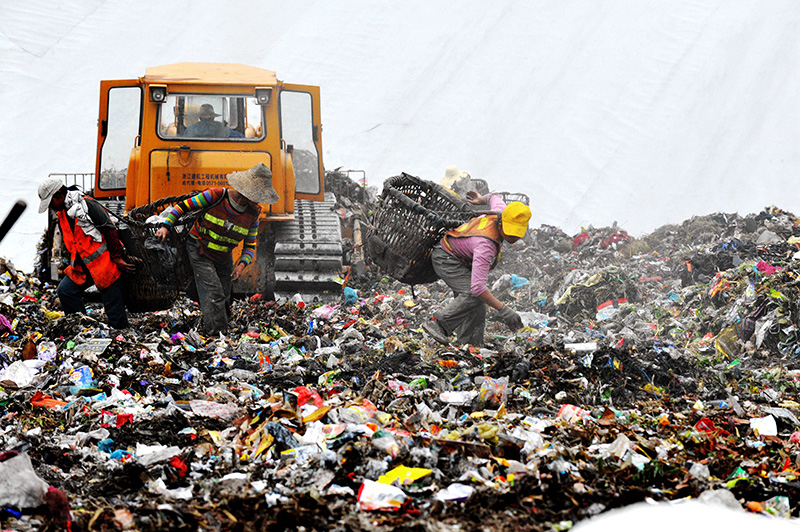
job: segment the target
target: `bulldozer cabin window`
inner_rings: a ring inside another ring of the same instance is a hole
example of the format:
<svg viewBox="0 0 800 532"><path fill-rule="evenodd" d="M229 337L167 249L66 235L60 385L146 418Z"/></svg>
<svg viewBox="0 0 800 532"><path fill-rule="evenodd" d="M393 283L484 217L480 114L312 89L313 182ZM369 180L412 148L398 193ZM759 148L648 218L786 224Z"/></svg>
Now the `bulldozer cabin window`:
<svg viewBox="0 0 800 532"><path fill-rule="evenodd" d="M99 189L108 190L124 189L126 185L126 177L128 165L131 155L132 139L136 138L139 133L140 121L141 89L137 87L114 87L109 90L107 109L107 126L101 150Z"/></svg>
<svg viewBox="0 0 800 532"><path fill-rule="evenodd" d="M282 133L287 145L292 145L294 150L292 155L295 177L296 191L300 193L317 194L321 189L321 183L319 167L319 157L314 137L314 128L312 99L309 93L283 90L281 94L280 105Z"/></svg>
<svg viewBox="0 0 800 532"><path fill-rule="evenodd" d="M165 102L160 106L159 137L166 139L180 138L187 139L207 139L237 141L263 140L265 133L265 125L263 121L263 107L259 106L255 98L237 95L177 94L169 94Z"/></svg>

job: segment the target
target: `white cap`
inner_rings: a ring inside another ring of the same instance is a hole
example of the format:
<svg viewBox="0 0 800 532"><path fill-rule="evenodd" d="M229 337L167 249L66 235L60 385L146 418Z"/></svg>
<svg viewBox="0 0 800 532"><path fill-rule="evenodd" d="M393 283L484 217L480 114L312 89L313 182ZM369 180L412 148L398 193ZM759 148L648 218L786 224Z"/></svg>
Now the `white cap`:
<svg viewBox="0 0 800 532"><path fill-rule="evenodd" d="M61 180L53 178L49 178L41 183L38 189L38 194L41 201L39 207L38 212L41 213L45 212L48 208L52 198L61 188L65 186Z"/></svg>

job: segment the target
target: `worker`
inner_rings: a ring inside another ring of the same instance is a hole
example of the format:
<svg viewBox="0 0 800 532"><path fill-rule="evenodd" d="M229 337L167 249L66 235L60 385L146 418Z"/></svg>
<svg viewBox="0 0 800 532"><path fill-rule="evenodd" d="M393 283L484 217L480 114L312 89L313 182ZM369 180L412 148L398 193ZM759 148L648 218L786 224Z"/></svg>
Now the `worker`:
<svg viewBox="0 0 800 532"><path fill-rule="evenodd" d="M455 297L448 305L434 314L433 319L422 323L423 330L440 343L448 344L452 333L456 332L458 344L483 345L487 305L497 310L496 317L514 331L522 326L522 319L510 306L499 301L489 290L486 285L489 270L495 266L500 258L500 250L503 242L514 243L525 235L531 212L528 206L520 202L512 202L506 206L501 197L495 194L482 195L471 189L466 195L469 202L475 205L488 205L491 213L477 217L447 233L433 251L431 257L435 272L453 290Z"/></svg>
<svg viewBox="0 0 800 532"><path fill-rule="evenodd" d="M105 208L92 198L84 195L74 187L67 188L59 179L48 179L40 184L38 191L40 201L39 214L50 208L56 213L64 242L71 259L65 270L66 275L57 286L57 295L64 313L87 313L82 293L94 283L101 295L106 315L110 326L116 329L126 329L129 324L124 302L122 273L135 273L135 267L124 259L124 251L115 225Z"/></svg>
<svg viewBox="0 0 800 532"><path fill-rule="evenodd" d="M243 137L242 134L231 129L221 122L215 120L215 118L221 115L215 112L213 105L209 104L202 104L198 116L199 120L187 128L181 136L188 137L219 138L239 137Z"/></svg>
<svg viewBox="0 0 800 532"><path fill-rule="evenodd" d="M169 231L181 217L192 211L203 210L189 231L186 246L194 278L202 314L203 330L210 336L226 332L228 325L228 303L231 295L232 283L240 278L246 266L253 260L258 232L260 208L259 203L273 204L280 198L272 185L272 172L263 163L245 171L232 172L226 176L231 188L210 188L179 203L170 210L155 236L163 242ZM237 265L233 266L232 251L243 240L243 247Z"/></svg>

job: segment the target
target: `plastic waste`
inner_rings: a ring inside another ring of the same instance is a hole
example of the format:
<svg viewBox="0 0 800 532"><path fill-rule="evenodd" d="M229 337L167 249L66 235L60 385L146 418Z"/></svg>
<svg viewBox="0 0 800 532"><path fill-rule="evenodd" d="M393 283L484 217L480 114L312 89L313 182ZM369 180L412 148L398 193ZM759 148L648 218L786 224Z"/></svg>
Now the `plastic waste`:
<svg viewBox="0 0 800 532"><path fill-rule="evenodd" d="M36 368L31 366L28 361L19 360L10 364L4 371L0 372L0 380L11 381L19 388L27 386L32 382L38 372Z"/></svg>
<svg viewBox="0 0 800 532"><path fill-rule="evenodd" d="M508 290L511 286L511 274L504 274L494 282L491 287L492 292L498 292L502 290Z"/></svg>
<svg viewBox="0 0 800 532"><path fill-rule="evenodd" d="M512 290L515 289L520 288L530 283L530 282L527 278L519 276L516 274L511 274L510 285Z"/></svg>
<svg viewBox="0 0 800 532"><path fill-rule="evenodd" d="M738 334L734 326L729 326L722 331L717 337L714 344L715 347L718 352L729 360L733 360L739 355Z"/></svg>
<svg viewBox="0 0 800 532"><path fill-rule="evenodd" d="M135 456L133 454L125 450L117 449L110 454L109 458L115 460L119 460L125 462L132 460Z"/></svg>
<svg viewBox="0 0 800 532"><path fill-rule="evenodd" d="M201 382L203 378L203 374L196 368L192 367L187 371L183 374L182 380L188 383L197 383Z"/></svg>
<svg viewBox="0 0 800 532"><path fill-rule="evenodd" d="M690 477L691 476L697 480L705 481L710 479L710 473L709 469L707 465L696 462L694 462L689 470Z"/></svg>
<svg viewBox="0 0 800 532"><path fill-rule="evenodd" d="M591 416L591 412L575 405L569 404L563 404L559 409L557 416L558 419L563 419L571 423L576 423L582 421L583 419Z"/></svg>
<svg viewBox="0 0 800 532"><path fill-rule="evenodd" d="M465 501L475 492L475 488L465 484L459 483L454 483L436 493L434 497L438 500L443 501Z"/></svg>
<svg viewBox="0 0 800 532"><path fill-rule="evenodd" d="M27 454L13 451L14 455L0 463L0 507L34 508L45 503L45 495L48 489L48 484L37 475Z"/></svg>
<svg viewBox="0 0 800 532"><path fill-rule="evenodd" d="M294 436L286 427L279 423L271 421L267 423L266 428L267 432L273 437L281 450L297 447L298 443L299 443Z"/></svg>
<svg viewBox="0 0 800 532"><path fill-rule="evenodd" d="M349 304L356 303L358 299L358 294L356 290L350 287L345 286L343 291L344 295L344 303Z"/></svg>
<svg viewBox="0 0 800 532"><path fill-rule="evenodd" d="M340 305L331 306L333 305L324 304L314 310L311 314L315 317L325 319L330 319L338 313Z"/></svg>
<svg viewBox="0 0 800 532"><path fill-rule="evenodd" d="M777 426L775 418L771 415L763 417L750 419L750 427L760 436L777 436Z"/></svg>
<svg viewBox="0 0 800 532"><path fill-rule="evenodd" d="M213 401L199 400L191 400L189 403L191 411L195 414L207 417L222 419L233 419L240 413L240 409L234 404L226 403L228 404L218 403Z"/></svg>
<svg viewBox="0 0 800 532"><path fill-rule="evenodd" d="M76 396L81 389L93 388L95 384L93 378L93 372L91 368L87 366L83 366L73 370L69 375L69 379L74 385L70 387L70 393Z"/></svg>
<svg viewBox="0 0 800 532"><path fill-rule="evenodd" d="M488 403L497 403L501 404L506 402L506 398L508 385L508 377L502 377L499 379L494 379L490 377L479 376L474 379L475 384L480 386L479 391L479 397Z"/></svg>
<svg viewBox="0 0 800 532"><path fill-rule="evenodd" d="M425 468L411 468L401 465L389 471L380 477L377 482L385 484L396 484L401 486L415 483L418 480L432 474L432 470Z"/></svg>
<svg viewBox="0 0 800 532"><path fill-rule="evenodd" d="M720 505L735 510L741 510L741 505L735 495L730 490L724 489L710 489L704 491L699 495L698 500L703 503Z"/></svg>
<svg viewBox="0 0 800 532"><path fill-rule="evenodd" d="M552 319L550 316L534 311L520 311L518 314L522 320L525 327L538 328L547 326Z"/></svg>
<svg viewBox="0 0 800 532"><path fill-rule="evenodd" d="M791 510L792 510L788 496L777 495L760 504L760 510L763 514L776 516L784 518L791 518Z"/></svg>
<svg viewBox="0 0 800 532"><path fill-rule="evenodd" d="M41 342L37 345L37 358L47 362L51 362L55 360L57 356L57 348L54 342L45 341Z"/></svg>
<svg viewBox="0 0 800 532"><path fill-rule="evenodd" d="M468 390L470 391L447 391L440 393L439 399L447 404L463 406L470 404L474 398L478 396L478 391Z"/></svg>
<svg viewBox="0 0 800 532"><path fill-rule="evenodd" d="M578 343L565 343L564 348L567 350L578 352L588 352L597 350L598 347L596 342L580 342Z"/></svg>
<svg viewBox="0 0 800 532"><path fill-rule="evenodd" d="M364 480L359 490L358 497L358 509L362 511L389 510L398 510L404 503L407 497L403 490L394 486L389 485L369 480Z"/></svg>
<svg viewBox="0 0 800 532"><path fill-rule="evenodd" d="M0 333L4 333L15 334L11 323L5 315L0 314Z"/></svg>
<svg viewBox="0 0 800 532"><path fill-rule="evenodd" d="M158 257L158 261L162 264L164 271L173 272L177 261L177 253L175 248L169 246L165 243L156 238L151 236L146 238L144 241L144 248L150 250Z"/></svg>
<svg viewBox="0 0 800 532"><path fill-rule="evenodd" d="M146 467L156 463L170 460L173 457L180 454L181 450L178 446L152 445L148 445L137 443L135 453L138 462Z"/></svg>
<svg viewBox="0 0 800 532"><path fill-rule="evenodd" d="M281 451L281 458L288 458L290 457L295 459L298 464L305 464L313 457L322 453L321 448L315 444L313 445L305 445Z"/></svg>
<svg viewBox="0 0 800 532"><path fill-rule="evenodd" d="M383 451L394 458L398 456L400 452L400 444L394 436L388 435L389 436L374 437L371 442L373 446Z"/></svg>

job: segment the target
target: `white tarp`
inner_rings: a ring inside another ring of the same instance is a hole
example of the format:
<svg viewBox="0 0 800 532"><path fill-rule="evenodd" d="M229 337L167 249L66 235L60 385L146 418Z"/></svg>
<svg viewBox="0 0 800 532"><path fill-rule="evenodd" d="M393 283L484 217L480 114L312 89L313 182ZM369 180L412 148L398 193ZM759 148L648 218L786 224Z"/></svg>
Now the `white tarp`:
<svg viewBox="0 0 800 532"><path fill-rule="evenodd" d="M800 102L798 27L800 3L790 0L692 0L663 2L528 0L403 1L209 1L137 2L86 0L62 5L43 0L0 3L0 177L4 190L0 202L2 218L17 198L28 200L29 208L0 249L22 271L30 271L45 215L36 215L36 185L51 172L93 172L99 80L141 77L147 67L184 61L235 62L275 70L281 80L322 86L325 167L364 170L371 185L404 171L438 182L450 164L488 181L494 189L528 193L533 205L532 227L546 222L574 234L582 224L610 225L614 220L637 237L662 225L713 212L757 212L769 205L800 211L795 180L800 173Z"/></svg>

